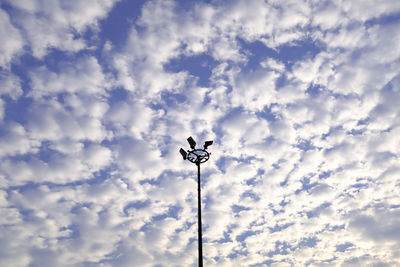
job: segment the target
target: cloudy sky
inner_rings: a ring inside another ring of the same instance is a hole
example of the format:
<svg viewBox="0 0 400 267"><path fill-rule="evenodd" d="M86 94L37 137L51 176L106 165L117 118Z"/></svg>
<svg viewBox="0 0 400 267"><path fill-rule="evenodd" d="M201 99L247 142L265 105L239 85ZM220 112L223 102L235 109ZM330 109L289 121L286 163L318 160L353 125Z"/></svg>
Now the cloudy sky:
<svg viewBox="0 0 400 267"><path fill-rule="evenodd" d="M208 266L400 266L400 2L396 0L329 0L325 1L227 0L180 1L162 0L0 0L0 266L197 266L197 195L196 166L181 159L179 147L188 148L186 138L191 135L200 143L214 139L209 162L202 165L204 262Z"/></svg>

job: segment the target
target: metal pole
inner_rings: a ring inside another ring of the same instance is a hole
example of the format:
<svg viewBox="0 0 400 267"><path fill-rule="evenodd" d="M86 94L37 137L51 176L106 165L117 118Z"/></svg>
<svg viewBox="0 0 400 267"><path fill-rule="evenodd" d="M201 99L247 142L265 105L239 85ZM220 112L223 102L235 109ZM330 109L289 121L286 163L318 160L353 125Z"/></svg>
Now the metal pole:
<svg viewBox="0 0 400 267"><path fill-rule="evenodd" d="M202 230L201 211L201 193L200 174L200 162L197 162L196 164L198 168L198 245L199 263L199 267L203 267L203 262L202 243Z"/></svg>

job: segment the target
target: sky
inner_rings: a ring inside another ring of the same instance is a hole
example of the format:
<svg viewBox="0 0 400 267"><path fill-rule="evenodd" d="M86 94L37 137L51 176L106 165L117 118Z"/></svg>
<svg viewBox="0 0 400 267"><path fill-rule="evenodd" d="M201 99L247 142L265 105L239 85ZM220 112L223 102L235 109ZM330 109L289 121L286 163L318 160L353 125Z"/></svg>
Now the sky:
<svg viewBox="0 0 400 267"><path fill-rule="evenodd" d="M0 0L0 266L153 266L197 266L197 170L195 165L181 159L179 148L189 149L186 139L191 135L200 145L207 140L214 140L209 161L202 165L203 250L205 266L400 266L400 1L396 0L285 0L206 0L200 1L162 0Z"/></svg>

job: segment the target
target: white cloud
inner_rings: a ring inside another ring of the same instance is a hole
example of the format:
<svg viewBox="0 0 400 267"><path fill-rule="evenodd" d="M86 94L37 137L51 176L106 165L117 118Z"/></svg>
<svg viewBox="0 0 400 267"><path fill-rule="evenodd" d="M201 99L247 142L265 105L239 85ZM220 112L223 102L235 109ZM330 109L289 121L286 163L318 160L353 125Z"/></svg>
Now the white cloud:
<svg viewBox="0 0 400 267"><path fill-rule="evenodd" d="M137 99L128 99L124 101L120 101L113 103L105 115L106 122L111 123L113 130L115 136L132 136L136 138L141 138L141 136L149 132L151 124L153 117L158 117L156 112L155 112L144 103Z"/></svg>
<svg viewBox="0 0 400 267"><path fill-rule="evenodd" d="M87 43L82 36L86 29L91 28L96 28L99 20L105 17L114 4L114 0L94 0L82 2L80 1L66 1L31 0L27 1L7 1L14 9L10 11L13 15L13 21L21 30L35 57L42 58L47 54L49 49L54 48L71 52L76 52L87 47ZM12 38L11 40L15 42L16 39Z"/></svg>
<svg viewBox="0 0 400 267"><path fill-rule="evenodd" d="M55 100L51 101L38 101L30 108L31 117L27 124L27 129L31 138L42 141L43 140L62 140L66 138L78 141L80 140L101 141L107 137L107 133L102 123L98 118L89 116L88 114L75 114Z"/></svg>
<svg viewBox="0 0 400 267"><path fill-rule="evenodd" d="M10 72L5 71L1 71L0 74L0 95L4 95L8 96L13 100L17 100L23 93L20 82L20 79L15 75Z"/></svg>
<svg viewBox="0 0 400 267"><path fill-rule="evenodd" d="M2 147L0 151L0 157L10 156L21 155L28 153L37 152L41 143L36 140L30 138L26 130L23 126L19 124L14 122L10 122L2 125L6 130L3 132L0 141L0 146Z"/></svg>
<svg viewBox="0 0 400 267"><path fill-rule="evenodd" d="M4 107L5 105L3 100L1 98L0 100L0 121L2 121L4 117L4 111L5 107Z"/></svg>
<svg viewBox="0 0 400 267"><path fill-rule="evenodd" d="M197 263L196 186L196 167L180 157L178 147L187 148L186 138L191 135L200 143L213 138L211 160L202 166L204 241L205 263L210 266L287 266L308 265L313 266L396 265L399 261L398 215L399 211L399 82L398 19L387 23L383 16L394 14L398 8L392 1L381 1L374 12L370 6L373 2L351 3L333 2L263 1L262 0L187 4L171 1L146 1L137 20L130 22L125 45L118 46L98 35L99 42L84 38L87 29L99 30L99 23L115 4L111 1L72 2L54 1L9 1L1 27L10 30L21 45L5 52L0 80L0 113L3 117L0 134L0 213L2 218L0 263L4 265L111 266L189 266ZM194 55L210 57L209 70L209 84L200 86L196 66L192 65L175 72L167 67L171 60L192 59ZM34 66L21 67L17 61L12 61L21 51L23 43L28 45L27 52L36 57ZM54 62L42 61L50 49L69 51L67 60L52 56ZM19 112L11 109L25 98L30 100ZM93 50L84 50L91 44L99 46L104 41L107 45ZM6 67L11 62L17 65L15 69Z"/></svg>
<svg viewBox="0 0 400 267"><path fill-rule="evenodd" d="M95 57L88 57L87 58L83 58L73 63L65 63L60 66L60 70L57 72L49 70L45 67L40 67L34 70L30 73L30 77L32 85L32 90L28 95L35 97L40 97L50 95L54 95L58 93L73 93L95 95L97 94L104 95L106 90L111 86L111 80L103 74L102 69Z"/></svg>
<svg viewBox="0 0 400 267"><path fill-rule="evenodd" d="M4 10L0 9L0 36L8 36L1 42L0 49L0 66L4 68L9 68L11 62L14 56L22 52L24 41L19 31L12 23L8 14Z"/></svg>

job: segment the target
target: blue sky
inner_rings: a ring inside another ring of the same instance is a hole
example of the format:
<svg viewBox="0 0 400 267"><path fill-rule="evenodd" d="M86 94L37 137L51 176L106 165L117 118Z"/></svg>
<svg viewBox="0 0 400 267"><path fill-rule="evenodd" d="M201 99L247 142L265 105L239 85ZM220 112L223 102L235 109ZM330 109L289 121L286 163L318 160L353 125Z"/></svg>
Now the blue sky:
<svg viewBox="0 0 400 267"><path fill-rule="evenodd" d="M376 1L273 1L251 0L244 1L96 0L0 0L0 223L0 266L197 266L197 204L196 167L181 158L179 148L188 146L185 139L191 135L199 142L213 140L210 160L202 166L204 264L208 266L400 266L400 2L388 0Z"/></svg>

